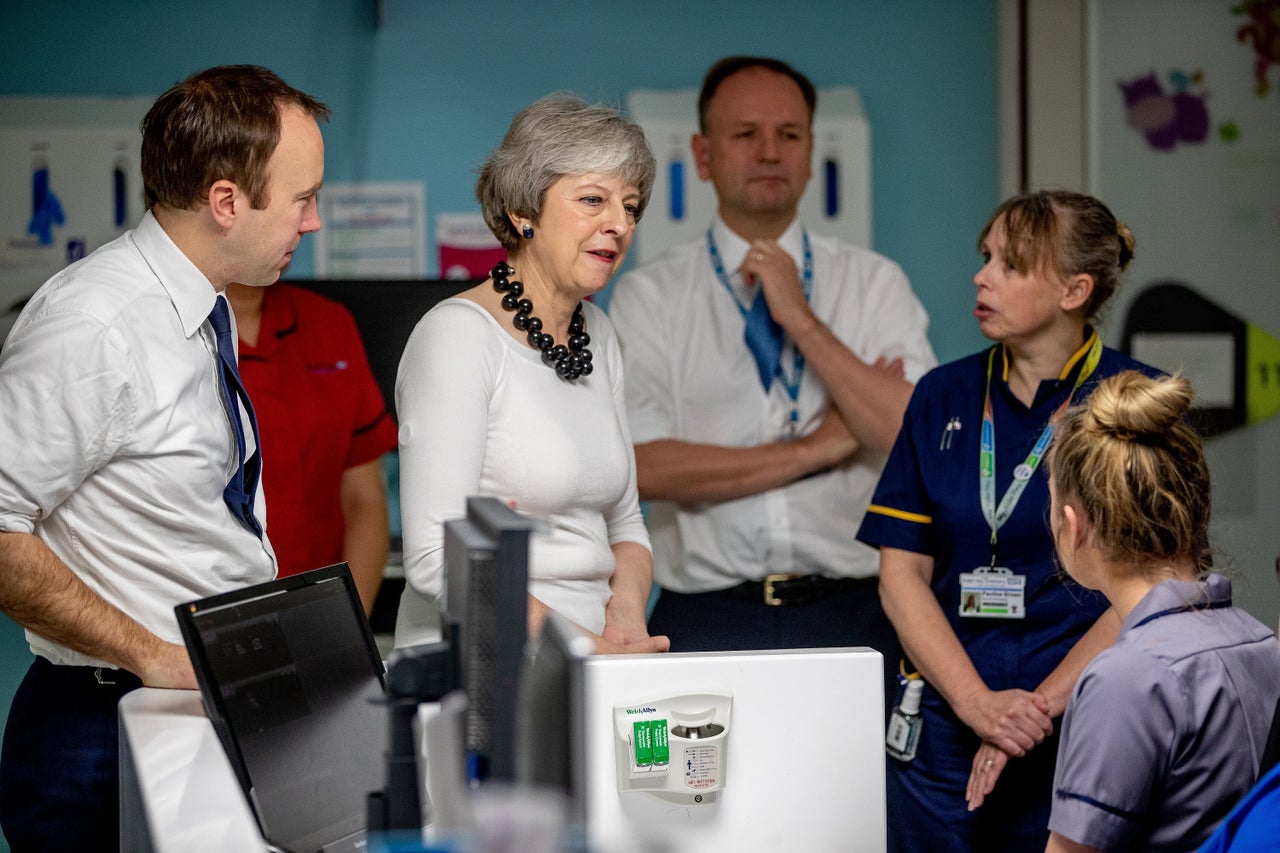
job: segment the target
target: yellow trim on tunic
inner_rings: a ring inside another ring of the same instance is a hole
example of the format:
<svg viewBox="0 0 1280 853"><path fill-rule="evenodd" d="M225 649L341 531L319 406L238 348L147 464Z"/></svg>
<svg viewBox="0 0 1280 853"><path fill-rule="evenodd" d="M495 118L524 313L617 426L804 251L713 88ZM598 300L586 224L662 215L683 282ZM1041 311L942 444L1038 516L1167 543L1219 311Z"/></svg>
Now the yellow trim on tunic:
<svg viewBox="0 0 1280 853"><path fill-rule="evenodd" d="M925 524L931 524L932 520L930 516L896 509L875 504L871 504L868 508L867 512L873 512L902 520Z"/></svg>

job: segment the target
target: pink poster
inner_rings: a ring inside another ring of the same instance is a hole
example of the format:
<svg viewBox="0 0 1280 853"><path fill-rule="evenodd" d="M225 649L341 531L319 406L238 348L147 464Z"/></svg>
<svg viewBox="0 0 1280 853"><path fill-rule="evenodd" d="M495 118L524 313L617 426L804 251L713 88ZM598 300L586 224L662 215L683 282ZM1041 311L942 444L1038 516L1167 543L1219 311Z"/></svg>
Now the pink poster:
<svg viewBox="0 0 1280 853"><path fill-rule="evenodd" d="M436 225L440 277L451 279L485 279L494 265L506 258L506 253L488 228L481 216L469 214L444 214L437 216Z"/></svg>

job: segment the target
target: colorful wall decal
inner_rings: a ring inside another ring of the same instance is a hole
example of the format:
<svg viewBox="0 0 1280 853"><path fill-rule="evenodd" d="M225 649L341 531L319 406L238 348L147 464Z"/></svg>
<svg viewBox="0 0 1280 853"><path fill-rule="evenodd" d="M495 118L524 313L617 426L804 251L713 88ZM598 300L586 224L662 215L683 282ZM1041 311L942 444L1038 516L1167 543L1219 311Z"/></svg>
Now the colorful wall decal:
<svg viewBox="0 0 1280 853"><path fill-rule="evenodd" d="M1191 86L1202 82L1203 76L1199 70L1190 75L1176 68L1170 75L1170 89L1166 90L1154 70L1147 74L1124 81L1117 81L1124 98L1127 123L1136 130L1144 134L1149 145L1157 150L1166 151L1173 150L1178 143L1202 143L1208 135L1209 119L1205 96L1190 91Z"/></svg>
<svg viewBox="0 0 1280 853"><path fill-rule="evenodd" d="M1267 75L1270 65L1280 65L1280 0L1246 0L1231 9L1233 14L1249 16L1250 22L1239 27L1236 32L1237 41L1251 44L1256 54L1254 67L1255 91L1259 97L1266 96L1271 87Z"/></svg>

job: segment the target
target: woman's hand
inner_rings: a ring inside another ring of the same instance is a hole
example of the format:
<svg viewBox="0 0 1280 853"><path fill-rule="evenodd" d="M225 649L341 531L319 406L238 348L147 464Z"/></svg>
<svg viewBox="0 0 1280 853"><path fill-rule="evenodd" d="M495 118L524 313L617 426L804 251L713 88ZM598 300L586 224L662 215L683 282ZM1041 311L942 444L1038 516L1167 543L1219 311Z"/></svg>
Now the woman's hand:
<svg viewBox="0 0 1280 853"><path fill-rule="evenodd" d="M652 558L649 549L635 542L621 542L612 546L615 559L615 570L610 582L611 596L605 607L605 627L596 642L597 653L619 654L624 653L657 653L669 651L670 642L666 637L649 637L646 624L646 611L652 580Z"/></svg>
<svg viewBox="0 0 1280 853"><path fill-rule="evenodd" d="M885 608L909 657L924 677L951 707L960 719L982 739L989 741L1014 756L1019 756L1042 741L1052 730L1048 702L1039 694L1021 690L993 691L987 687L951 626L930 586L934 564L931 556L884 546L881 550L880 595Z"/></svg>
<svg viewBox="0 0 1280 853"><path fill-rule="evenodd" d="M602 639L609 643L624 646L650 639L643 618L630 620L610 619L608 611L606 611L606 623L602 633Z"/></svg>
<svg viewBox="0 0 1280 853"><path fill-rule="evenodd" d="M953 710L979 737L1014 757L1020 757L1043 741L1053 730L1048 701L1040 694L1018 689L992 691L984 687L961 698L953 704Z"/></svg>
<svg viewBox="0 0 1280 853"><path fill-rule="evenodd" d="M648 638L644 606L636 602L628 602L621 596L616 594L610 598L605 611L605 623L601 636L606 642L622 645L628 645Z"/></svg>
<svg viewBox="0 0 1280 853"><path fill-rule="evenodd" d="M616 621L607 621L602 634L597 634L575 623L575 628L593 640L595 654L638 654L661 653L669 650L670 642L666 636L649 637L642 620L638 624L631 620L624 624ZM527 595L529 638L536 637L541 631L547 616L553 611L533 595Z"/></svg>
<svg viewBox="0 0 1280 853"><path fill-rule="evenodd" d="M978 750L973 760L971 772L966 791L966 798L969 812L982 806L986 795L990 794L1009 759L1009 755L985 740Z"/></svg>
<svg viewBox="0 0 1280 853"><path fill-rule="evenodd" d="M606 623L602 633L596 640L596 654L643 654L668 652L671 641L665 636L651 637L647 631L643 610L626 615L625 611L619 612L619 608L606 608Z"/></svg>
<svg viewBox="0 0 1280 853"><path fill-rule="evenodd" d="M643 654L664 653L668 651L670 646L669 640L666 636L646 637L625 642L615 642L606 638L609 632L606 627L605 636L595 638L596 654Z"/></svg>

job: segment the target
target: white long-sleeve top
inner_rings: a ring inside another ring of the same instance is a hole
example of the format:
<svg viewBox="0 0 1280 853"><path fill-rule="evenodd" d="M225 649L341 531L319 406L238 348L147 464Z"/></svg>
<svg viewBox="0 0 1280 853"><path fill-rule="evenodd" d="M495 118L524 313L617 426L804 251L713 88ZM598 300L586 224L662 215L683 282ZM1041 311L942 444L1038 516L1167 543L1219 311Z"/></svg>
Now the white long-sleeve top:
<svg viewBox="0 0 1280 853"><path fill-rule="evenodd" d="M626 416L619 349L611 324L596 306L584 303L585 327L591 338L594 371L567 383L482 307L461 297L443 301L423 317L408 340L397 377L396 398L400 424L400 484L406 584L397 619L396 646L427 642L438 636L429 602L444 593L443 521L463 516L467 496L494 496L545 524L545 531L535 533L530 544L529 593L582 627L601 632L615 564L611 546L626 541L650 547L638 501L633 450Z"/></svg>

